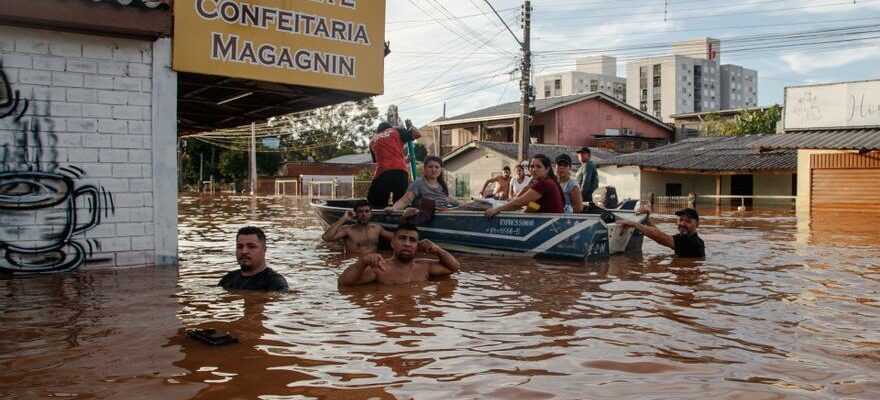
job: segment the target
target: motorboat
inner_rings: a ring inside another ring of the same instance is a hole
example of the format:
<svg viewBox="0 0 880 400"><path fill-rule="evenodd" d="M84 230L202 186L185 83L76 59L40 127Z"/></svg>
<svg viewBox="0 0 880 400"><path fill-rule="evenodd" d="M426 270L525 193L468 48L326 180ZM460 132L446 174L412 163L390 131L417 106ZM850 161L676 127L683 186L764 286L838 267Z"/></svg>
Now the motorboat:
<svg viewBox="0 0 880 400"><path fill-rule="evenodd" d="M430 218L408 218L405 222L417 222L420 238L428 239L450 251L486 255L596 260L618 253L641 251L643 236L635 229L627 229L621 235L618 220L625 219L642 223L647 219L646 215L637 214L632 210L619 209L605 210L599 213L566 214L552 213L502 212L488 220L482 211L470 211L459 208L432 212ZM338 220L360 200L356 199L338 200L316 200L310 205L325 228ZM402 210L387 213L383 210L372 210L372 222L392 230L401 222Z"/></svg>

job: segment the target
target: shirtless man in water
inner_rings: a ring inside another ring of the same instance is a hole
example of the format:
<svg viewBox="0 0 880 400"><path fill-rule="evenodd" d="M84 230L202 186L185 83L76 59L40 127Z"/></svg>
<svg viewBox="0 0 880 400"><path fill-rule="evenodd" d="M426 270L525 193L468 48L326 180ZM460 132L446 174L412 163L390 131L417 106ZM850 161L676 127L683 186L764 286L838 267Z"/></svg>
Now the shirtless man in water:
<svg viewBox="0 0 880 400"><path fill-rule="evenodd" d="M392 232L386 230L377 224L370 222L372 211L370 205L365 201L361 201L356 203L352 210L346 211L344 215L327 229L321 238L325 241L332 242L343 238L347 253L364 254L375 253L378 249L378 245L380 236L385 238L391 240L393 236ZM352 225L342 226L353 219L357 222Z"/></svg>
<svg viewBox="0 0 880 400"><path fill-rule="evenodd" d="M431 276L445 276L459 271L461 263L449 253L427 239L419 241L417 228L414 224L405 223L399 225L395 231L391 244L393 255L386 259L380 254L368 254L344 271L338 278L338 285L343 286L353 286L371 283L390 284L398 284L425 281ZM436 255L438 260L423 258L415 258L417 251L422 251L426 253Z"/></svg>

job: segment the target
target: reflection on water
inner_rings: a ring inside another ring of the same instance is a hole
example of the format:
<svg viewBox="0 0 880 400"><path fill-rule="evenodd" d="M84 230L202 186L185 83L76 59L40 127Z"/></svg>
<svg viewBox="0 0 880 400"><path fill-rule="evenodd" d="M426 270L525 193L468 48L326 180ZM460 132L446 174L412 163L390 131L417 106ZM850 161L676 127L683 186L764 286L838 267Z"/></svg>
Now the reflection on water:
<svg viewBox="0 0 880 400"><path fill-rule="evenodd" d="M319 242L322 230L306 204L293 200L185 197L180 198L180 272L163 268L0 280L4 312L0 318L5 334L0 337L0 397L19 398L307 399L476 398L528 399L613 398L880 398L880 233L860 219L838 229L840 218L801 227L790 213L724 213L704 216L701 230L709 257L704 261L673 259L668 250L646 240L643 254L587 263L462 256L463 270L450 279L386 287L369 286L338 290L335 277L353 261L340 255L341 246ZM269 236L270 265L287 277L293 291L284 294L228 292L214 286L225 271L234 268L233 233L247 222L265 227ZM242 343L214 348L188 339L183 332L193 328L214 328L231 332ZM673 231L672 218L658 218L661 229Z"/></svg>

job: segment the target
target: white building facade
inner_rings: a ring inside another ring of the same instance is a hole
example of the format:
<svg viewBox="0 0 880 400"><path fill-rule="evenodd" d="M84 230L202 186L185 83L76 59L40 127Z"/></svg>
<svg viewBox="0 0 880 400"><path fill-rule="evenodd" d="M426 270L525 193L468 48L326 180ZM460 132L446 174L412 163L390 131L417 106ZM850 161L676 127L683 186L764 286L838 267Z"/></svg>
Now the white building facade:
<svg viewBox="0 0 880 400"><path fill-rule="evenodd" d="M603 92L621 101L626 101L626 79L616 76L616 58L607 56L578 58L576 71L568 71L535 76L536 99L540 99L592 92Z"/></svg>
<svg viewBox="0 0 880 400"><path fill-rule="evenodd" d="M627 64L627 104L671 123L670 115L699 112L714 111L734 108L753 107L757 105L757 71L730 64L720 65L720 41L711 37L674 43L673 54L669 55L633 61Z"/></svg>

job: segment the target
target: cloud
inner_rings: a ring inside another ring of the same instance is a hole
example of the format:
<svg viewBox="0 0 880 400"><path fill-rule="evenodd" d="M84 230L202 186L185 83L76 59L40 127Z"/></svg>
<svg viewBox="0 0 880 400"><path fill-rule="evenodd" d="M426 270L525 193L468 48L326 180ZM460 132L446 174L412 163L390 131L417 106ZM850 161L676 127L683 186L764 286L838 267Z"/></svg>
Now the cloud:
<svg viewBox="0 0 880 400"><path fill-rule="evenodd" d="M867 51L863 48L852 48L843 50L828 52L824 52L820 55L813 53L809 53L787 54L780 57L787 65L788 69L793 72L801 74L810 73L814 71L839 67L869 59L880 58L880 53L872 51Z"/></svg>

